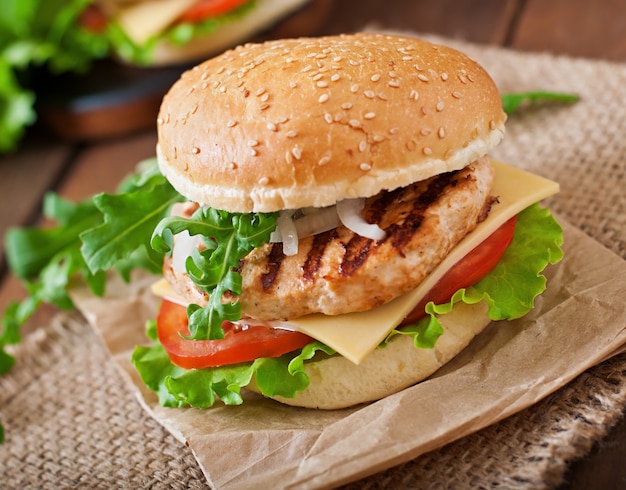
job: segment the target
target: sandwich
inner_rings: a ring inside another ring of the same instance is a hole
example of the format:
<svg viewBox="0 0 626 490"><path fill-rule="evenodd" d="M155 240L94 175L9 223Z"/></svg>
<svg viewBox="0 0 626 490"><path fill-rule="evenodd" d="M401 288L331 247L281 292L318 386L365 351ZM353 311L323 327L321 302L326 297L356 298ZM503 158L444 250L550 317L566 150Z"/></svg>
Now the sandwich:
<svg viewBox="0 0 626 490"><path fill-rule="evenodd" d="M561 258L562 233L557 221L539 202L559 191L557 183L490 159L488 154L504 137L506 118L496 84L478 63L454 49L409 37L363 33L348 35L248 43L206 61L185 72L164 97L157 120L159 174L174 188L175 202L150 236L151 249L164 255L163 276L152 288L163 299L156 320L148 331L156 343L135 348L133 362L147 386L157 392L162 405L176 407L242 403L248 392L306 408L339 409L384 398L424 380L460 353L490 322L520 317L528 313L547 283L540 271Z"/></svg>
<svg viewBox="0 0 626 490"><path fill-rule="evenodd" d="M309 22L298 21L298 30L305 30L297 35L306 35L307 25L314 27L319 18L323 18L327 7L326 3L318 0L94 0L81 15L80 22L90 31L103 33L110 41L115 55L130 63L148 66L156 66L191 63L230 48L280 24L287 24L292 15L302 11Z"/></svg>

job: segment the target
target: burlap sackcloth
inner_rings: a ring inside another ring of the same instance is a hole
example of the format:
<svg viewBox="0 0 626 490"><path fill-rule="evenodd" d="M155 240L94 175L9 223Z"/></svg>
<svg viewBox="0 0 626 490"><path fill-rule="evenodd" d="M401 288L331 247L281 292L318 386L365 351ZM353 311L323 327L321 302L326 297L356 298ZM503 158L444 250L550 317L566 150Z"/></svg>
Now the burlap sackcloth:
<svg viewBox="0 0 626 490"><path fill-rule="evenodd" d="M100 340L77 313L59 315L53 322L26 338L17 349L18 365L9 375L0 378L0 416L6 430L6 441L0 448L0 485L11 488L206 488L207 484L191 452L144 412L123 383ZM447 39L437 39L467 52L487 68L502 91L549 90L578 93L582 101L572 106L546 106L530 109L508 119L506 140L491 154L497 159L544 175L561 183L561 193L549 202L551 209L616 253L626 259L626 106L622 93L626 82L626 65L541 54L520 53L498 48L479 46ZM467 488L500 486L506 488L551 488L561 483L568 461L584 455L608 430L626 410L626 354L618 355L591 369L543 401L477 433L404 464L347 486L353 488Z"/></svg>

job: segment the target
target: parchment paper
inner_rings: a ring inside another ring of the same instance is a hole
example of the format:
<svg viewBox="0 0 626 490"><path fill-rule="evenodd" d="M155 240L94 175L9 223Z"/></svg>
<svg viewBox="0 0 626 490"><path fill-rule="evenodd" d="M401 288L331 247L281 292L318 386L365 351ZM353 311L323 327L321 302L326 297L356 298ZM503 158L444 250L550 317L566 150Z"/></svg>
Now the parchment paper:
<svg viewBox="0 0 626 490"><path fill-rule="evenodd" d="M73 296L78 308L101 335L117 364L146 410L178 439L190 446L209 483L218 488L326 488L355 480L409 460L496 422L537 402L592 366L624 349L626 345L626 262L559 217L565 233L565 258L560 264L547 268L548 289L538 300L532 313L517 321L492 323L463 353L428 380L378 402L341 411L320 411L288 407L251 394L241 406L230 407L218 406L207 410L163 408L159 406L155 395L143 386L129 360L132 349L137 343L145 343L144 321L154 316L158 300L148 292L154 277L136 276L129 286L117 281L104 299L95 298L85 289L75 289Z"/></svg>

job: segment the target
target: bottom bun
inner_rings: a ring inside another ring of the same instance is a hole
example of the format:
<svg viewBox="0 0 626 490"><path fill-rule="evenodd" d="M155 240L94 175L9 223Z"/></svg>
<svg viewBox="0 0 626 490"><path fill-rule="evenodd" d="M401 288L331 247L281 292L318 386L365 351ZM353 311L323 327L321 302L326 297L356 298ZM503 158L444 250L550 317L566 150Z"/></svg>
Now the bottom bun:
<svg viewBox="0 0 626 490"><path fill-rule="evenodd" d="M305 371L310 379L309 387L294 398L272 397L279 402L294 406L321 409L340 409L381 399L424 380L457 355L468 345L473 338L486 328L490 321L486 314L488 306L483 302L473 305L458 302L451 312L439 318L444 330L433 349L415 348L411 336L395 335L387 346L375 350L358 366L338 354L318 361L305 362ZM249 386L252 391L259 392L257 386Z"/></svg>

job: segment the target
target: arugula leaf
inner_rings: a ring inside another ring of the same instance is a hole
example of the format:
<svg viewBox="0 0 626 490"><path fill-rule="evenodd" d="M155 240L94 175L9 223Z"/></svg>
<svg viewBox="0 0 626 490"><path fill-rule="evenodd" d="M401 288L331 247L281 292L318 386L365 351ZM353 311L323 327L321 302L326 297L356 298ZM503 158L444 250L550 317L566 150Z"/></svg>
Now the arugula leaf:
<svg viewBox="0 0 626 490"><path fill-rule="evenodd" d="M154 175L140 182L144 184L130 192L115 194L99 194L93 198L94 204L104 216L104 221L101 225L90 228L80 234L80 238L83 242L81 250L89 269L94 273L108 270L135 254L140 250L143 263L151 272L158 273L162 266L163 255L152 250L149 245L149 238L156 225L166 215L173 204L184 200L164 177Z"/></svg>
<svg viewBox="0 0 626 490"><path fill-rule="evenodd" d="M511 114L526 106L541 103L573 103L579 101L579 96L574 94L554 92L544 91L528 91L530 92L510 93L501 94L501 97L504 113Z"/></svg>
<svg viewBox="0 0 626 490"><path fill-rule="evenodd" d="M237 300L223 301L224 297L230 295L237 297L241 294L241 276L237 270L240 261L253 249L267 242L276 225L277 213L231 213L207 207L200 207L190 218L178 217L168 217L162 220L154 230L151 240L152 247L159 252L168 253L172 251L174 235L186 231L192 236L202 235L206 249L202 251L194 251L186 263L187 272L196 286L209 294L209 300L204 309L197 305L189 305L188 310L190 338L196 340L223 338L222 323L227 320L234 321L241 318L241 308Z"/></svg>
<svg viewBox="0 0 626 490"><path fill-rule="evenodd" d="M62 309L72 309L73 304L67 292L71 277L77 274L83 278L95 295L101 295L105 292L106 270L90 266L81 252L83 231L99 230L98 234L87 234L91 240L89 245L96 250L111 246L111 232L106 231L102 213L92 198L74 204L53 193L48 193L44 198L43 213L46 218L56 222L56 226L45 228L15 228L8 231L4 239L8 264L15 275L20 278L29 293L23 301L11 303L3 313L0 334L0 374L9 370L14 365L14 357L5 351L6 346L21 342L20 328L44 302ZM147 196L157 189L152 197L161 205L165 193L171 199L183 199L171 189L164 193L162 186L165 179L158 171L155 158L139 163L138 173L132 174L121 183L120 190L132 192L139 201L150 200ZM119 254L113 265L125 280L129 280L131 269L142 268L154 272L160 271L163 256L147 246L151 229L134 244L125 243L127 254ZM151 226L155 226L162 215L153 217L155 222Z"/></svg>

